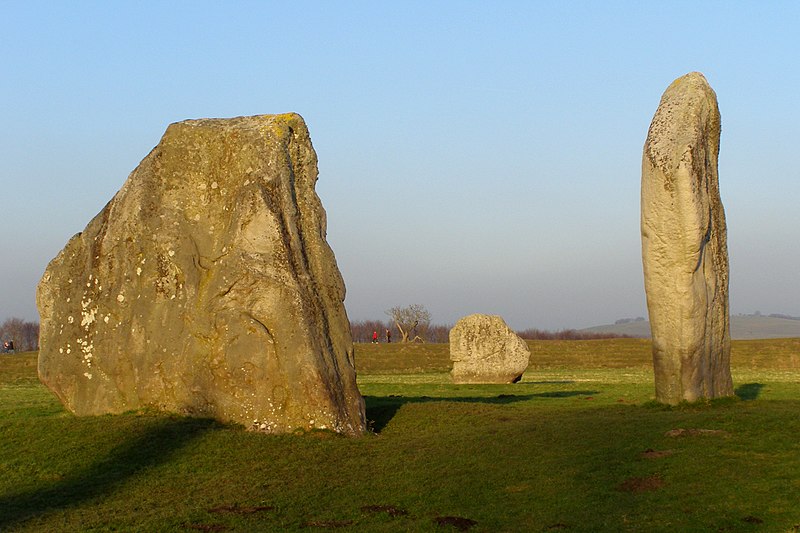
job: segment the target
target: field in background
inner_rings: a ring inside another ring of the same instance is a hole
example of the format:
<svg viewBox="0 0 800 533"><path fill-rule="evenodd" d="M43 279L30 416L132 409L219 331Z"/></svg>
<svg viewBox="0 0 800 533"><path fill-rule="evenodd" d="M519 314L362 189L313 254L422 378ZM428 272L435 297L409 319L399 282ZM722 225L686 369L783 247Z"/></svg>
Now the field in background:
<svg viewBox="0 0 800 533"><path fill-rule="evenodd" d="M68 414L35 377L35 353L0 357L0 531L287 531L682 531L800 531L800 339L734 342L732 359L737 398L669 408L651 403L653 392L649 342L638 338L602 341L533 341L532 366L516 385L454 385L449 381L448 345L355 345L360 384L373 433L353 440L325 432L275 436L248 433L234 426L149 412L78 419Z"/></svg>
<svg viewBox="0 0 800 533"><path fill-rule="evenodd" d="M527 374L538 371L558 371L572 369L640 369L652 374L651 342L647 339L633 338L576 341L526 341L531 351L531 362ZM375 374L435 372L448 372L451 367L448 344L364 344L355 344L356 367L359 373ZM744 340L731 341L731 363L733 371L766 370L786 370L800 373L800 338L782 338L778 339Z"/></svg>

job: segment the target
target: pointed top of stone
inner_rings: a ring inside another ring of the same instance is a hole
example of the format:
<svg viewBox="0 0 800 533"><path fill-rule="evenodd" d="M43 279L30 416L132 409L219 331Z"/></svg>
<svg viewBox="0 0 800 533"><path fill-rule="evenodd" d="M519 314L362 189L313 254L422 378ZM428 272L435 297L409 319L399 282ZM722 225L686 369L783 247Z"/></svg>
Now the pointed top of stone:
<svg viewBox="0 0 800 533"><path fill-rule="evenodd" d="M363 400L357 386L350 329L344 305L345 286L326 238L326 215L316 191L317 159L305 124L300 115L289 113L220 119L198 119L172 123L156 147L147 155L104 209L50 263L38 287L37 298L41 319L39 377L74 414L85 415L116 413L145 408L209 417L264 432L289 433L299 430L326 429L359 436L366 428Z"/></svg>
<svg viewBox="0 0 800 533"><path fill-rule="evenodd" d="M674 163L683 159L675 150L683 150L687 147L693 147L699 143L709 143L715 158L718 154L721 123L716 95L701 72L691 72L673 81L663 94L660 103L651 123L644 149L644 153L654 166L669 176L674 170Z"/></svg>

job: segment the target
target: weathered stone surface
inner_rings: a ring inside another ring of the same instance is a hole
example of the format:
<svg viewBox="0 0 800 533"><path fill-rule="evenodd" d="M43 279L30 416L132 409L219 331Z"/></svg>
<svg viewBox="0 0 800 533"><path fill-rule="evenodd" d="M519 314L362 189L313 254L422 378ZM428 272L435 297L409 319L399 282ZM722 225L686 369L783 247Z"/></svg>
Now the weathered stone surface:
<svg viewBox="0 0 800 533"><path fill-rule="evenodd" d="M453 363L451 374L454 383L513 383L518 381L528 366L530 357L530 351L526 343L508 327L500 316L473 314L460 319L450 331L449 335L450 349L450 358Z"/></svg>
<svg viewBox="0 0 800 533"><path fill-rule="evenodd" d="M720 117L715 94L701 73L691 73L674 81L665 92L651 124L643 152L641 202L642 253L647 300L652 332L656 395L658 401L670 403L733 395L733 388L730 370L730 348L728 286L729 273L724 212L719 193L718 168Z"/></svg>
<svg viewBox="0 0 800 533"><path fill-rule="evenodd" d="M50 263L38 287L37 302L41 319L39 375L70 410L79 415L114 413L147 407L237 422L256 430L280 432L323 427L347 434L361 434L365 428L364 404L356 384L349 324L343 304L345 287L326 239L326 216L316 193L317 161L304 120L295 113L221 119L188 120L170 125L157 147L140 163L114 198Z"/></svg>

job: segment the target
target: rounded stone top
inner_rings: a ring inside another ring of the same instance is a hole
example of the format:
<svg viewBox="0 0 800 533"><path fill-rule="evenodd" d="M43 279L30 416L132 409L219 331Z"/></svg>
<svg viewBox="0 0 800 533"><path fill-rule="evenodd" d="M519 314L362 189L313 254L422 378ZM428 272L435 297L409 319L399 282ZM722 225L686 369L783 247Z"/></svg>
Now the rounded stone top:
<svg viewBox="0 0 800 533"><path fill-rule="evenodd" d="M494 335L500 334L505 335L515 335L501 316L477 313L468 315L459 319L451 330L450 335L450 341L454 343L454 336L460 335L463 332L469 332L468 336L481 332L481 334L486 334L490 333Z"/></svg>
<svg viewBox="0 0 800 533"><path fill-rule="evenodd" d="M663 94L657 110L650 125L644 151L645 156L649 159L653 166L667 173L671 172L671 165L682 158L676 152L719 137L721 122L716 95L701 72L691 72L673 81Z"/></svg>
<svg viewBox="0 0 800 533"><path fill-rule="evenodd" d="M458 322L491 321L501 321L505 323L504 319L498 315L493 315L478 313L472 313L474 314L467 315L458 320Z"/></svg>

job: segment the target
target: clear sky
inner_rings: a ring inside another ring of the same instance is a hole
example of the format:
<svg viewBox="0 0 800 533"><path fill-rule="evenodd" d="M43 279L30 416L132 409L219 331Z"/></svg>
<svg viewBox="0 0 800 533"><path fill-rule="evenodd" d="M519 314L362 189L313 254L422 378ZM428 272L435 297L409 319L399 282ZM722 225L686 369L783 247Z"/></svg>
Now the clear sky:
<svg viewBox="0 0 800 533"><path fill-rule="evenodd" d="M692 70L703 72L718 95L723 124L719 180L729 228L731 312L800 313L800 166L797 161L800 121L800 2L657 2L449 1L365 2L25 1L0 0L0 104L4 123L0 136L0 180L2 233L0 267L0 318L37 319L34 289L49 260L110 200L142 158L155 146L169 123L191 118L298 112L306 119L319 160L318 193L328 214L328 237L348 289L346 305L350 319L386 318L383 311L397 305L424 304L436 323L450 323L473 312L500 314L516 329L585 327L646 314L640 253L639 202L642 145L662 93L674 79Z"/></svg>

